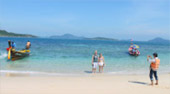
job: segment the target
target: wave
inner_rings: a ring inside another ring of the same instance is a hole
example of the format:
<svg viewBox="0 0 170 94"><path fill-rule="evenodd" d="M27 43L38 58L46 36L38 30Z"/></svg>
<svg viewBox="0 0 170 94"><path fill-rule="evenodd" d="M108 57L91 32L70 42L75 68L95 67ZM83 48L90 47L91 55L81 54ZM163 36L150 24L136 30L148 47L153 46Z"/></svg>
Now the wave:
<svg viewBox="0 0 170 94"><path fill-rule="evenodd" d="M89 74L85 73L53 73L45 72L31 71L24 71L10 70L0 70L0 75L3 74L3 75L7 73L16 74L26 75L24 74L31 76L89 76ZM148 70L147 72L130 72L120 71L118 72L104 72L104 74L109 75L143 75L148 74ZM165 71L167 72L163 71L160 71L161 74L168 74L166 73L170 74L170 71Z"/></svg>
<svg viewBox="0 0 170 94"><path fill-rule="evenodd" d="M7 53L3 52L5 53L0 53L0 59L2 59L6 57L7 57Z"/></svg>
<svg viewBox="0 0 170 94"><path fill-rule="evenodd" d="M7 73L20 74L24 74L37 75L41 75L56 76L73 76L84 75L81 73L74 73L76 74L70 73L51 73L45 72L31 71L24 71L10 70L0 70L0 73ZM124 71L121 71L117 72L105 72L105 74L112 75L126 75L141 74L146 74L144 73L129 73ZM86 74L87 73L83 74L86 75Z"/></svg>
<svg viewBox="0 0 170 94"><path fill-rule="evenodd" d="M25 74L38 75L43 75L56 76L67 76L68 75L73 76L77 74L73 74L59 73L52 73L44 72L30 71L23 71L9 70L0 70L0 73L8 73L21 74Z"/></svg>

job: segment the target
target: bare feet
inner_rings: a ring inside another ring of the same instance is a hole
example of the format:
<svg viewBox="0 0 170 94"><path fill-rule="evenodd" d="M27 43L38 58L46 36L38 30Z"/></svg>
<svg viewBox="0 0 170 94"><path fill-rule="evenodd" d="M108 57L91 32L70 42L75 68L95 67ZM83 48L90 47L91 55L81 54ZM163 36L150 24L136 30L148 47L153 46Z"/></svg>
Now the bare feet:
<svg viewBox="0 0 170 94"><path fill-rule="evenodd" d="M153 86L153 83L149 84L149 85Z"/></svg>
<svg viewBox="0 0 170 94"><path fill-rule="evenodd" d="M153 86L153 82L152 80L150 85Z"/></svg>
<svg viewBox="0 0 170 94"><path fill-rule="evenodd" d="M157 79L155 85L158 85L158 81Z"/></svg>

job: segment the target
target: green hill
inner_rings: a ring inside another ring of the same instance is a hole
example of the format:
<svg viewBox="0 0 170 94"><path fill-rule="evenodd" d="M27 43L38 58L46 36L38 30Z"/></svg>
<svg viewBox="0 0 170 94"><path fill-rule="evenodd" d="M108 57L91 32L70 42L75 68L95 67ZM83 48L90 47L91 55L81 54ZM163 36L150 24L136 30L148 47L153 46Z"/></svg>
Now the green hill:
<svg viewBox="0 0 170 94"><path fill-rule="evenodd" d="M0 30L0 37L37 37L37 36L26 34L20 34L9 32L8 32L5 30Z"/></svg>

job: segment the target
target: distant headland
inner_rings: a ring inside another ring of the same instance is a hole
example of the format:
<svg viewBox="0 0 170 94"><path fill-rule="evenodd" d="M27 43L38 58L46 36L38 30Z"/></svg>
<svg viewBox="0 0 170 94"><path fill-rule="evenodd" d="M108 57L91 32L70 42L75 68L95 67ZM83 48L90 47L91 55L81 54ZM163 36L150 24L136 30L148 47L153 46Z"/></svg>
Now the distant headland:
<svg viewBox="0 0 170 94"><path fill-rule="evenodd" d="M27 34L20 34L9 32L8 32L5 30L0 30L0 37L24 37L35 38L38 37L33 35Z"/></svg>

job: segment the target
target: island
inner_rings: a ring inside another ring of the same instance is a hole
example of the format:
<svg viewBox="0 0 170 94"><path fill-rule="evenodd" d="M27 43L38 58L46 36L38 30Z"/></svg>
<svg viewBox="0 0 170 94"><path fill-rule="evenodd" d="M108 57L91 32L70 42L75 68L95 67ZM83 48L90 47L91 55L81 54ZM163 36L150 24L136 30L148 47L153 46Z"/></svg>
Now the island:
<svg viewBox="0 0 170 94"><path fill-rule="evenodd" d="M57 36L59 35L51 36L50 37L50 38L57 39L79 39L92 40L108 40L117 41L117 39L108 38L102 37L88 38L81 36L83 37L73 35L71 34L63 34L65 35Z"/></svg>
<svg viewBox="0 0 170 94"><path fill-rule="evenodd" d="M107 40L118 41L117 39L110 38L100 37L96 37L94 38L86 38L84 39L91 40Z"/></svg>
<svg viewBox="0 0 170 94"><path fill-rule="evenodd" d="M0 37L24 37L35 38L38 37L33 35L27 34L20 34L9 32L8 32L5 30L0 30Z"/></svg>
<svg viewBox="0 0 170 94"><path fill-rule="evenodd" d="M170 41L170 40L161 38L160 37L156 37L158 38L155 38L151 40L147 41L150 42L158 42L165 43L169 43Z"/></svg>
<svg viewBox="0 0 170 94"><path fill-rule="evenodd" d="M70 34L63 34L65 35L57 36L59 35L50 36L50 38L59 39L84 39L84 37L81 37Z"/></svg>

